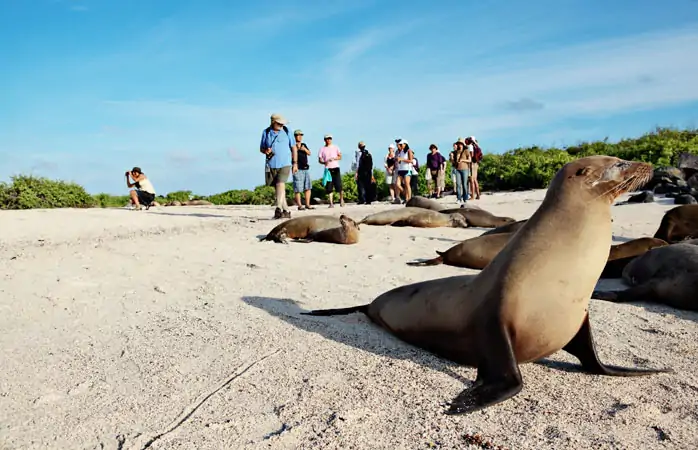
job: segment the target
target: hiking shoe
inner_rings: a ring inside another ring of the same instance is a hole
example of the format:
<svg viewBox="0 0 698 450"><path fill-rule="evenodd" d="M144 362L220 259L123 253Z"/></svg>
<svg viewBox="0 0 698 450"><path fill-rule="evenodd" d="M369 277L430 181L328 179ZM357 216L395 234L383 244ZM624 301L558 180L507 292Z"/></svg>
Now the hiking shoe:
<svg viewBox="0 0 698 450"><path fill-rule="evenodd" d="M282 218L286 218L290 219L291 217L291 212L287 210L282 212Z"/></svg>
<svg viewBox="0 0 698 450"><path fill-rule="evenodd" d="M279 219L283 218L283 214L280 208L276 208L275 210L274 219Z"/></svg>

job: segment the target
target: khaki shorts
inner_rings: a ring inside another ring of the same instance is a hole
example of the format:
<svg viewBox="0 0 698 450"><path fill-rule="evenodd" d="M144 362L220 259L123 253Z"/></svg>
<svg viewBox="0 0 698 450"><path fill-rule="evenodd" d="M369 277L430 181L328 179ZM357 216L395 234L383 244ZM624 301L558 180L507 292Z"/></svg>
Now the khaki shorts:
<svg viewBox="0 0 698 450"><path fill-rule="evenodd" d="M286 183L288 179L290 174L290 170L291 166L285 166L280 168L274 169L276 168L270 168L270 171L266 173L266 177L267 185L274 185L280 183Z"/></svg>
<svg viewBox="0 0 698 450"><path fill-rule="evenodd" d="M479 163L472 163L471 166L471 175L472 179L476 180L477 179L478 169Z"/></svg>

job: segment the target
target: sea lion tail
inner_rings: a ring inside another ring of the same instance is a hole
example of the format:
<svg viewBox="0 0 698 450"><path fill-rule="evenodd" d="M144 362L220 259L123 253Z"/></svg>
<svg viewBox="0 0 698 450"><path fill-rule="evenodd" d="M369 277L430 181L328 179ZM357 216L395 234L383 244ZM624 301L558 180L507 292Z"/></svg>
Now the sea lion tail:
<svg viewBox="0 0 698 450"><path fill-rule="evenodd" d="M443 258L442 254L437 251L437 253L439 253L439 256L430 260L418 261L407 262L406 264L412 266L431 266L438 265L443 263Z"/></svg>
<svg viewBox="0 0 698 450"><path fill-rule="evenodd" d="M344 315L351 314L357 312L367 313L369 304L365 304L363 305L343 308L329 309L313 310L306 312L302 312L301 315L323 316Z"/></svg>

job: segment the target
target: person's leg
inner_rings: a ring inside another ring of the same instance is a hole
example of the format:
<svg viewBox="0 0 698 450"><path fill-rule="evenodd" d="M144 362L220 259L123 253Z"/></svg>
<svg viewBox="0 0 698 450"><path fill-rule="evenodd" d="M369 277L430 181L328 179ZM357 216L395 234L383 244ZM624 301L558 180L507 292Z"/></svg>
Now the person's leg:
<svg viewBox="0 0 698 450"><path fill-rule="evenodd" d="M480 191L478 179L478 175L479 163L475 163L474 165L473 163L473 170L471 176L473 184L473 188L472 192L475 197L475 199L480 199Z"/></svg>
<svg viewBox="0 0 698 450"><path fill-rule="evenodd" d="M305 196L305 209L313 209L310 204L311 200L311 196L312 184L311 178L309 170L304 170L305 176L303 188Z"/></svg>
<svg viewBox="0 0 698 450"><path fill-rule="evenodd" d="M132 190L129 192L131 204L135 206L139 205L139 201L136 189Z"/></svg>
<svg viewBox="0 0 698 450"><path fill-rule="evenodd" d="M299 171L292 175L293 182L294 196L294 202L298 209L298 210L302 210L301 198L302 186L303 179L302 178L302 171Z"/></svg>
<svg viewBox="0 0 698 450"><path fill-rule="evenodd" d="M463 199L464 197L464 202L467 202L470 193L469 184L469 171L470 170L466 169L463 172L464 181L463 182L464 188Z"/></svg>
<svg viewBox="0 0 698 450"><path fill-rule="evenodd" d="M357 184L358 202L358 204L362 204L366 203L366 193L363 178L359 176L356 180Z"/></svg>
<svg viewBox="0 0 698 450"><path fill-rule="evenodd" d="M456 169L455 172L455 184L456 190L457 200L460 204L462 201L462 196L463 188L462 184L461 171L460 171Z"/></svg>
<svg viewBox="0 0 698 450"><path fill-rule="evenodd" d="M411 182L411 177L408 171L408 174L404 176L405 194L405 202L410 200L411 198L412 193Z"/></svg>
<svg viewBox="0 0 698 450"><path fill-rule="evenodd" d="M339 192L340 206L340 207L344 207L345 204L344 201L343 182L342 184L341 172L339 168L338 167L333 175L333 182L335 178L336 175L336 184L335 189Z"/></svg>

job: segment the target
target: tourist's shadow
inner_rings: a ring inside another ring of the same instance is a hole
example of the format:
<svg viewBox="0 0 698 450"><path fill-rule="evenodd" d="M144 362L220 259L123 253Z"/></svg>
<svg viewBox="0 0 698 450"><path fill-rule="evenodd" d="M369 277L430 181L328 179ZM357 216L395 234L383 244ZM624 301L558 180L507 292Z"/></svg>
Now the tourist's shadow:
<svg viewBox="0 0 698 450"><path fill-rule="evenodd" d="M323 317L300 315L308 311L298 306L296 301L288 299L247 296L243 296L241 300L250 305L263 310L271 315L307 332L319 334L327 339L381 356L385 356L396 359L407 359L417 363L427 368L440 371L467 385L474 381L475 373L473 373L472 379L468 379L455 372L452 368L463 367L403 342L374 325L366 316L360 313L344 316ZM341 323L348 325L342 328Z"/></svg>

